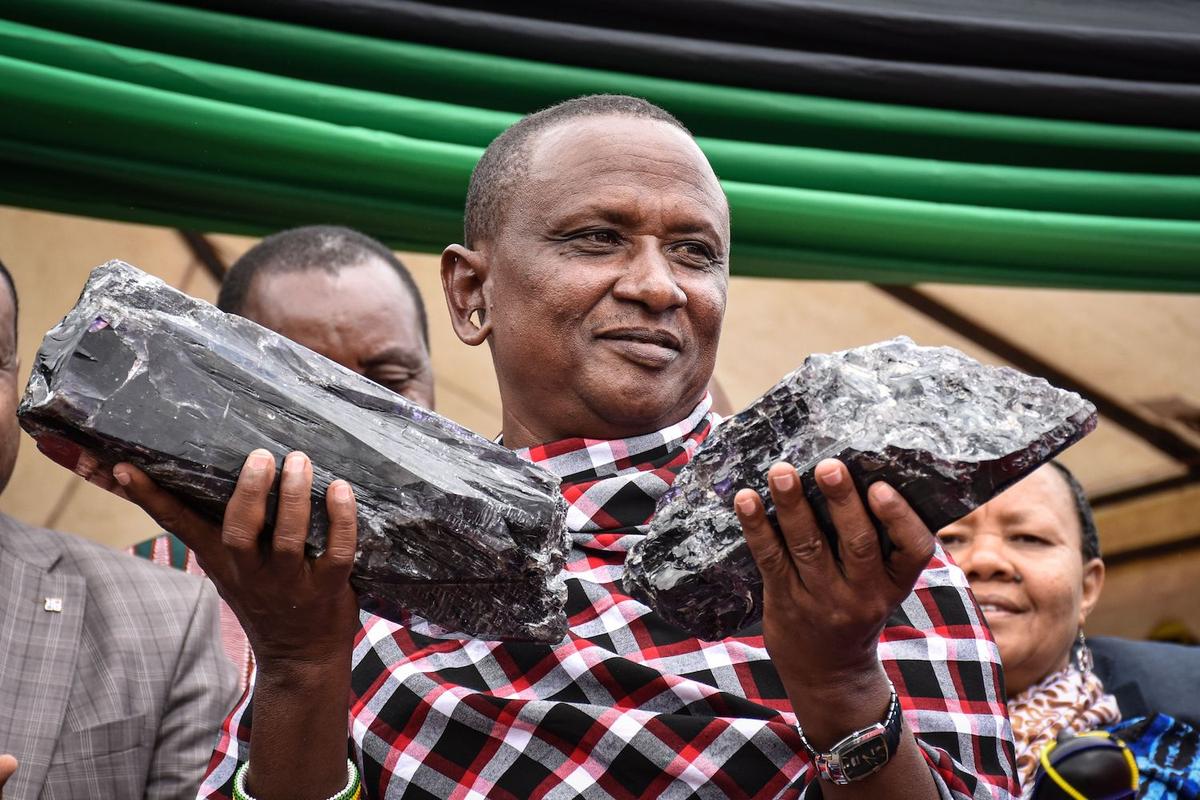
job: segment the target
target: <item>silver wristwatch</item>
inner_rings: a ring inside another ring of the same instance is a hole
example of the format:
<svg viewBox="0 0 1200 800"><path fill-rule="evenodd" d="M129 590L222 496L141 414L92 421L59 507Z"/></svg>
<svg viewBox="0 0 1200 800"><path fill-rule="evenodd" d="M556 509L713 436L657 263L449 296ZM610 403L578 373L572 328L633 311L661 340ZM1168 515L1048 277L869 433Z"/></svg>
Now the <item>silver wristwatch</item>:
<svg viewBox="0 0 1200 800"><path fill-rule="evenodd" d="M838 742L826 753L818 753L811 746L798 724L797 728L802 743L814 763L821 778L837 784L847 784L867 777L882 769L896 752L899 746L903 723L900 704L894 685L889 681L891 697L884 721L851 733Z"/></svg>

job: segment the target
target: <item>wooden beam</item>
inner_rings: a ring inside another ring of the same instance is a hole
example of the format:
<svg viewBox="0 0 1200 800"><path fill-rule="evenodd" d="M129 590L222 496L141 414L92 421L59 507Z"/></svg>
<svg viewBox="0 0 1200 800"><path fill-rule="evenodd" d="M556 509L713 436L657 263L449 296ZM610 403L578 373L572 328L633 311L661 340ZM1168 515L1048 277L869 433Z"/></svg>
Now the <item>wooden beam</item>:
<svg viewBox="0 0 1200 800"><path fill-rule="evenodd" d="M1178 545L1194 545L1200 538L1200 484L1193 483L1147 496L1095 509L1095 516L1100 535L1101 547L1106 561L1120 560L1126 561Z"/></svg>
<svg viewBox="0 0 1200 800"><path fill-rule="evenodd" d="M1091 496L1089 500L1093 508L1097 510L1101 508L1151 496L1160 493L1197 484L1200 484L1200 471L1192 470L1187 473L1123 489Z"/></svg>
<svg viewBox="0 0 1200 800"><path fill-rule="evenodd" d="M1108 564L1105 584L1097 607L1089 618L1086 627L1088 634L1112 635L1140 639L1148 637L1154 629L1165 623L1182 623L1193 636L1200 636L1200 592L1195 590L1200 581L1200 546L1140 559L1134 562Z"/></svg>

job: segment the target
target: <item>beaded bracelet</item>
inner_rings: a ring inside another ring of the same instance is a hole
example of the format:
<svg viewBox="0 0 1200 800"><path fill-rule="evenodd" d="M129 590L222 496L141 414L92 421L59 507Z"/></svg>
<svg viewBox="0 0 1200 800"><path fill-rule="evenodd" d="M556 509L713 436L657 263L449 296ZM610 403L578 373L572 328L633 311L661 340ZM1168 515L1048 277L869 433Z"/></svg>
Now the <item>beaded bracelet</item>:
<svg viewBox="0 0 1200 800"><path fill-rule="evenodd" d="M327 800L361 800L361 785L359 773L353 760L347 759L347 765L348 779L345 787ZM245 776L249 766L249 761L240 766L235 775L233 790L233 800L256 800L245 790Z"/></svg>

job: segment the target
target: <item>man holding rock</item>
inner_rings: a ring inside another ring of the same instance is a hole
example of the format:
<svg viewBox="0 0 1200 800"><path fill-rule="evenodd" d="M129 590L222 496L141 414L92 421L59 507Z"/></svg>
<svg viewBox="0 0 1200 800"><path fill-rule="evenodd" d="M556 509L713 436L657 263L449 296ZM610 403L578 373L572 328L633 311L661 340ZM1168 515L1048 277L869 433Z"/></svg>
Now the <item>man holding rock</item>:
<svg viewBox="0 0 1200 800"><path fill-rule="evenodd" d="M717 422L707 397L726 300L730 243L728 206L715 174L685 128L665 111L635 98L602 96L576 99L523 119L494 142L476 168L468 195L465 246L451 245L442 255L443 283L454 328L464 343L491 347L503 404L502 443L562 478L574 546L567 563L569 634L557 645L485 642L437 632L418 619L405 628L359 611L347 579L356 545L352 487L337 481L328 490L329 550L317 560L303 557L312 467L303 454L290 454L283 466L273 539L267 555L258 546L275 464L264 450L250 454L220 530L199 518L128 464L114 470L129 496L190 545L244 625L259 662L253 690L227 720L202 797L309 798L358 796L377 797L646 797L1011 798L1017 791L998 655L959 570L946 561L932 536L896 491L876 483L868 500L897 547L885 561L872 524L844 465L823 461L816 473L840 535L841 565L833 559L790 465L777 464L768 472L780 528L768 523L760 497L746 490L735 499L739 518L765 579L763 630L705 643L667 624L621 589L625 552L644 532L657 500Z"/></svg>
<svg viewBox="0 0 1200 800"><path fill-rule="evenodd" d="M267 236L243 254L230 268L222 282L217 304L221 310L252 320L429 409L434 409L434 386L426 311L421 294L408 269L381 243L357 231L340 226L316 225L283 230ZM131 547L132 554L203 576L193 554L167 534ZM221 641L245 688L254 665L244 631L227 606L221 605ZM88 478L105 488L112 488L111 474L93 474L89 463Z"/></svg>

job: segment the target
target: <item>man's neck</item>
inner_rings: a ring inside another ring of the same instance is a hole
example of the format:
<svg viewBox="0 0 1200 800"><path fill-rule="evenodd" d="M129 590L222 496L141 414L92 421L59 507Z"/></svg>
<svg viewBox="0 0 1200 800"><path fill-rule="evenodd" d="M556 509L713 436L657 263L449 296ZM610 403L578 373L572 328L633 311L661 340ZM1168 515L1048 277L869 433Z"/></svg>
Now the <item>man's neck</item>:
<svg viewBox="0 0 1200 800"><path fill-rule="evenodd" d="M503 412L501 442L508 448L517 450L566 439L579 438L598 440L626 439L657 432L688 418L707 397L707 393L681 410L677 409L655 420L631 421L627 423L602 420L596 420L591 424L578 424L569 429L565 426L546 426L540 418L531 419L512 413L506 407Z"/></svg>

